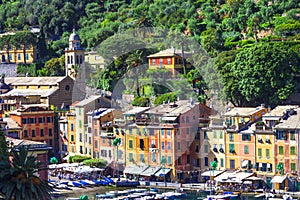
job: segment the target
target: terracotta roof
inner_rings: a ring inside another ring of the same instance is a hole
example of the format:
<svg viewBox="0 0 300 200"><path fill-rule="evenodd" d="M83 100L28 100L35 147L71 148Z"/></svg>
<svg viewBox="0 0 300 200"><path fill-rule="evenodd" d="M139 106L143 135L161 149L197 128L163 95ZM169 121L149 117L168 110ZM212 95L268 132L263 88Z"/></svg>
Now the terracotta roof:
<svg viewBox="0 0 300 200"><path fill-rule="evenodd" d="M0 95L1 96L9 97L9 96L13 97L20 96L26 97L24 96L35 96L48 97L50 96L58 90L59 89L47 89L43 90L27 89L12 89L12 90L4 94Z"/></svg>
<svg viewBox="0 0 300 200"><path fill-rule="evenodd" d="M280 123L275 126L275 129L300 129L300 109L295 110L298 111L293 115L289 116L286 120L280 120Z"/></svg>
<svg viewBox="0 0 300 200"><path fill-rule="evenodd" d="M282 105L278 106L272 110L268 113L267 113L262 117L265 118L263 117L273 116L275 117L276 116L280 117L283 116L286 111L286 110L290 109L294 109L298 108L298 106L292 105Z"/></svg>

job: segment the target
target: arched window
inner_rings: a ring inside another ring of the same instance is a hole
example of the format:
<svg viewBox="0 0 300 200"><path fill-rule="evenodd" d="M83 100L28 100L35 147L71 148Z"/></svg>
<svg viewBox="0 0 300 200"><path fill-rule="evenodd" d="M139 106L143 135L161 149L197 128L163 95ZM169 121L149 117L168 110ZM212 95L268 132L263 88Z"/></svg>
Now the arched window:
<svg viewBox="0 0 300 200"><path fill-rule="evenodd" d="M80 56L76 55L76 63L74 64L79 64L79 57Z"/></svg>
<svg viewBox="0 0 300 200"><path fill-rule="evenodd" d="M81 65L83 61L82 60L82 55L80 55L80 63Z"/></svg>
<svg viewBox="0 0 300 200"><path fill-rule="evenodd" d="M73 64L73 56L71 56L71 64Z"/></svg>
<svg viewBox="0 0 300 200"><path fill-rule="evenodd" d="M70 56L67 56L67 64L70 64Z"/></svg>

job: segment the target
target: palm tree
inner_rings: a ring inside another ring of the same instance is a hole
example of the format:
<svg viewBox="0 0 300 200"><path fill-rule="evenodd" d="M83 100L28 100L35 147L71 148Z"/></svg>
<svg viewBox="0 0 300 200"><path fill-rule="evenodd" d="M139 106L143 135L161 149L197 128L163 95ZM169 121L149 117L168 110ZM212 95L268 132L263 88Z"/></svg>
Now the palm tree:
<svg viewBox="0 0 300 200"><path fill-rule="evenodd" d="M8 200L24 200L22 199L29 200L52 199L51 197L52 187L46 182L40 179L40 178L34 174L38 172L39 164L36 157L28 155L28 148L23 146L19 148L12 148L10 153L13 159L11 163L7 165L7 168L1 171L0 176L0 193Z"/></svg>
<svg viewBox="0 0 300 200"><path fill-rule="evenodd" d="M139 87L139 82L138 75L139 77L138 70L138 66L140 66L143 62L144 61L143 58L143 51L137 50L135 51L127 57L126 62L126 64L130 66L135 68L134 71L135 71L136 85L137 91L136 91L138 96L140 96Z"/></svg>

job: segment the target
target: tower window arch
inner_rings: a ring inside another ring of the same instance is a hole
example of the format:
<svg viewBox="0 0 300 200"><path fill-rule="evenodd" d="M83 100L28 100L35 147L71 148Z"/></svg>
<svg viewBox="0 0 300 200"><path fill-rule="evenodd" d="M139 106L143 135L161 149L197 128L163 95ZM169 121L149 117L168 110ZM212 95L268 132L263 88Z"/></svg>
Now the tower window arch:
<svg viewBox="0 0 300 200"><path fill-rule="evenodd" d="M78 64L79 62L79 57L80 56L76 55L76 63L74 64Z"/></svg>
<svg viewBox="0 0 300 200"><path fill-rule="evenodd" d="M82 59L82 55L80 55L80 64L82 64L83 60Z"/></svg>
<svg viewBox="0 0 300 200"><path fill-rule="evenodd" d="M70 56L67 56L67 64L70 64Z"/></svg>
<svg viewBox="0 0 300 200"><path fill-rule="evenodd" d="M73 64L73 56L71 56L71 64Z"/></svg>

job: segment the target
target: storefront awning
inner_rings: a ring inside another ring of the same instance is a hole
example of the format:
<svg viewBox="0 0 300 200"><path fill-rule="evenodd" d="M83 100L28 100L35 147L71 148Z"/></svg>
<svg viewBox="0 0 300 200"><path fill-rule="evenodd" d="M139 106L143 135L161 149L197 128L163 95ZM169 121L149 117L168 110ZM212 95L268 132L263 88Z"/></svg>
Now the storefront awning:
<svg viewBox="0 0 300 200"><path fill-rule="evenodd" d="M210 171L206 171L201 174L201 176L214 176L215 177L219 175L225 171L215 170L214 171L208 170Z"/></svg>
<svg viewBox="0 0 300 200"><path fill-rule="evenodd" d="M167 116L169 117L162 117L161 120L166 121L174 121L179 117L173 117Z"/></svg>
<svg viewBox="0 0 300 200"><path fill-rule="evenodd" d="M274 176L271 181L271 183L282 183L286 178L286 176Z"/></svg>
<svg viewBox="0 0 300 200"><path fill-rule="evenodd" d="M169 168L164 168L160 169L157 173L156 171L155 176L160 177L160 176L164 176L170 172L172 170Z"/></svg>
<svg viewBox="0 0 300 200"><path fill-rule="evenodd" d="M242 162L242 166L240 167L245 168L248 166L249 160L243 160Z"/></svg>
<svg viewBox="0 0 300 200"><path fill-rule="evenodd" d="M151 176L155 174L158 170L160 170L161 167L156 167L158 166L154 167L150 166L148 168L143 171L140 175L143 176Z"/></svg>
<svg viewBox="0 0 300 200"><path fill-rule="evenodd" d="M147 168L147 166L140 166L133 165L129 166L126 166L123 172L125 174L133 174L137 175L139 174Z"/></svg>

